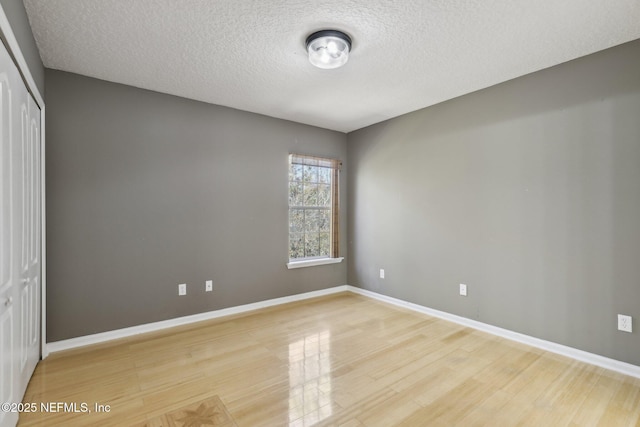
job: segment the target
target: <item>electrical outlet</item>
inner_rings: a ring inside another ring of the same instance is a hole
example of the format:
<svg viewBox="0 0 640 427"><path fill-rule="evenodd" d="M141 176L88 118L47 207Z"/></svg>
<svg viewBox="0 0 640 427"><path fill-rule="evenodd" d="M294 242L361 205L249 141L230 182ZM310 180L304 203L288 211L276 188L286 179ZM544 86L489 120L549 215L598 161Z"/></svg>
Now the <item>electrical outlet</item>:
<svg viewBox="0 0 640 427"><path fill-rule="evenodd" d="M186 287L188 285L184 284L179 284L178 287L178 295L181 296L186 295L187 292Z"/></svg>
<svg viewBox="0 0 640 427"><path fill-rule="evenodd" d="M467 285L465 284L459 284L459 294L462 296L467 296Z"/></svg>
<svg viewBox="0 0 640 427"><path fill-rule="evenodd" d="M380 278L384 279L385 277L385 273L384 269L380 269Z"/></svg>
<svg viewBox="0 0 640 427"><path fill-rule="evenodd" d="M631 316L618 314L618 330L628 332L632 332L632 318Z"/></svg>
<svg viewBox="0 0 640 427"><path fill-rule="evenodd" d="M212 280L207 280L205 283L205 291L207 292L211 292L213 289L213 284Z"/></svg>

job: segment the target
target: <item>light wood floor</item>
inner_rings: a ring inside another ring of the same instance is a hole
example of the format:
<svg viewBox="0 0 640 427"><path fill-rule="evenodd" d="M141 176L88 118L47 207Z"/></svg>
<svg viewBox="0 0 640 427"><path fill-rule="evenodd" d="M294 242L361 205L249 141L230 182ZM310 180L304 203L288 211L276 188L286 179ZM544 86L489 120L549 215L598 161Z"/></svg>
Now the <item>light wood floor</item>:
<svg viewBox="0 0 640 427"><path fill-rule="evenodd" d="M149 421L180 407L217 395L238 426L421 426L484 425L495 426L529 425L534 426L640 426L640 384L639 380L447 322L391 306L360 296L345 293L291 304L104 344L54 354L38 365L23 402L86 402L92 410L95 403L111 406L111 413L22 413L20 425L98 425L102 426L159 425Z"/></svg>

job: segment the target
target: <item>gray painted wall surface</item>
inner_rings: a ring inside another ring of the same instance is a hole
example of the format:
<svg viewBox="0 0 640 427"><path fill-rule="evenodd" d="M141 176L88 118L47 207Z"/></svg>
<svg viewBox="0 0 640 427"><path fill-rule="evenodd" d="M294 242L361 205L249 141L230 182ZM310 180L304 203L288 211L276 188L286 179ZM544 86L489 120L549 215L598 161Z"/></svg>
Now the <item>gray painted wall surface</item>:
<svg viewBox="0 0 640 427"><path fill-rule="evenodd" d="M317 128L47 69L46 74L47 98L47 325L48 342L346 284L346 263L287 270L288 226L288 152L293 152L346 159L346 134ZM342 230L346 233L346 185L342 184ZM177 297L178 283L188 283L188 296ZM214 292L204 293L204 285L206 279L214 280ZM346 252L346 242L343 238L342 255Z"/></svg>
<svg viewBox="0 0 640 427"><path fill-rule="evenodd" d="M401 299L634 364L640 363L640 40L601 52L348 134L349 248L348 283ZM616 331L617 313L634 316L634 333ZM468 297L457 295L460 282L468 285ZM379 279L379 268L385 268L386 279Z"/></svg>
<svg viewBox="0 0 640 427"><path fill-rule="evenodd" d="M0 0L0 2L14 34L34 80L42 96L44 96L44 69L31 29L27 14L22 0Z"/></svg>

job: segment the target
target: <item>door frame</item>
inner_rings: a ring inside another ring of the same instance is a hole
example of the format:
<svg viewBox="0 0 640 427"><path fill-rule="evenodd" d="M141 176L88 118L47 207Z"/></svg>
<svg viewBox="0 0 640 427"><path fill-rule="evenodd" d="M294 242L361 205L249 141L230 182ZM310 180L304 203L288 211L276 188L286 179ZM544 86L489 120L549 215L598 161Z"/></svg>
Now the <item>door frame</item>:
<svg viewBox="0 0 640 427"><path fill-rule="evenodd" d="M2 5L0 5L0 34L4 40L8 50L15 62L26 86L40 110L40 189L41 193L40 208L40 233L41 249L40 256L41 268L40 277L41 327L40 336L40 355L41 359L47 358L48 354L46 343L46 275L46 207L45 166L46 162L45 149L45 106L44 99L41 94L29 69Z"/></svg>

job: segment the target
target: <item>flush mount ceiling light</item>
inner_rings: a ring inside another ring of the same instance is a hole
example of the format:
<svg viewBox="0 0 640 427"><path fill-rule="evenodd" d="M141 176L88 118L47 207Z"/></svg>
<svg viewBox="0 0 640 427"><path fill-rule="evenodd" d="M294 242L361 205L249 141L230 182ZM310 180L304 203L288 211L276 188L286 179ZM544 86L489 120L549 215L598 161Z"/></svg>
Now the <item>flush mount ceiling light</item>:
<svg viewBox="0 0 640 427"><path fill-rule="evenodd" d="M352 42L350 37L346 34L337 30L322 30L309 35L306 41L306 45L309 57L309 61L316 67L324 69L332 69L337 68L345 64L348 60Z"/></svg>

